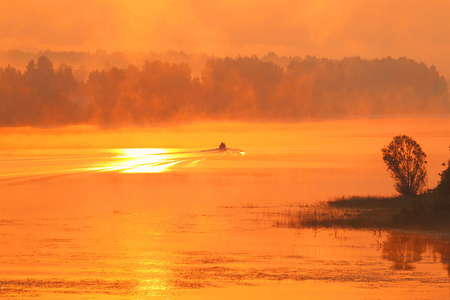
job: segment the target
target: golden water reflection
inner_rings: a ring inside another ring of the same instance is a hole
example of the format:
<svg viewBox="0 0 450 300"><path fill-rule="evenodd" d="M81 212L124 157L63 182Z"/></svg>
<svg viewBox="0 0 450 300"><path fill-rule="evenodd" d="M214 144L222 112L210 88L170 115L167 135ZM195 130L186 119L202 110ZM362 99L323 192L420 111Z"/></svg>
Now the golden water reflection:
<svg viewBox="0 0 450 300"><path fill-rule="evenodd" d="M394 232L389 234L388 237L383 246L383 251L382 258L386 259L393 262L392 269L397 270L414 270L415 268L414 263L421 261L424 254L428 250L433 253L435 261L439 255L440 257L440 261L446 268L450 277L450 240L446 239L441 239L426 235L412 234Z"/></svg>
<svg viewBox="0 0 450 300"><path fill-rule="evenodd" d="M182 299L233 299L237 296L265 299L291 299L294 294L310 299L341 299L356 298L426 299L444 299L448 294L448 268L450 260L450 242L422 236L387 233L375 237L371 231L299 230L273 227L281 212L297 208L300 202L311 206L316 199L325 199L330 195L341 193L348 182L358 182L347 186L349 191L364 191L364 181L359 170L332 172L316 168L308 170L300 169L308 161L302 156L282 155L262 151L256 155L251 151L242 159L243 151L163 149L148 148L54 152L25 151L7 156L2 165L6 175L18 171L33 174L69 174L68 170L81 169L73 176L50 176L42 180L5 181L0 186L2 197L0 204L0 298L34 299L38 297L46 299L145 299L155 297ZM121 174L159 171L168 174ZM169 173L194 166L183 174ZM246 172L236 171L244 167Z"/></svg>
<svg viewBox="0 0 450 300"><path fill-rule="evenodd" d="M261 299L291 299L294 294L313 300L320 290L321 299L348 299L350 294L356 299L366 299L369 292L374 298L408 299L417 298L443 299L442 295L446 295L447 273L439 267L442 262L448 271L450 246L448 239L416 234L385 232L375 236L371 231L335 230L295 230L283 228L262 227L254 222L262 220L253 214L257 207L237 208L223 207L213 216L162 217L152 211L132 213L115 211L111 214L86 218L43 218L18 221L0 221L0 236L10 239L0 251L0 297L28 299L35 298L56 299L60 296L65 299L145 299L155 297L179 299L197 299L203 295L203 299L232 299L239 295L252 298L256 295ZM253 218L253 223L245 225L238 220ZM390 264L383 259L392 260L395 271L389 272ZM228 214L234 210L234 214L227 217L219 212ZM261 294L267 288L271 293ZM232 223L222 223L226 218ZM223 292L228 293L227 297L221 296ZM418 271L410 272L415 267Z"/></svg>
<svg viewBox="0 0 450 300"><path fill-rule="evenodd" d="M244 156L245 152L237 149L230 149L226 151L221 151L217 149L194 151L189 151L182 149L141 148L133 148L129 149L112 149L107 152L111 154L110 160L93 163L89 170L103 172L112 171L116 171L120 173L161 173L173 170L176 165L177 169L194 168L200 163L204 161L221 159L227 157Z"/></svg>

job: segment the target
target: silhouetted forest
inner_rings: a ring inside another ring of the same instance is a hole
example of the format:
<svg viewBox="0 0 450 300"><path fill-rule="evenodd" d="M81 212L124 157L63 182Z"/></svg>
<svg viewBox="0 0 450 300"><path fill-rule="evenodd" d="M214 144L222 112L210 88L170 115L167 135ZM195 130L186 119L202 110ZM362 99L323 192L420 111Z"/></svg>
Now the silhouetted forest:
<svg viewBox="0 0 450 300"><path fill-rule="evenodd" d="M71 67L64 63L55 68L51 60L45 56L29 61L24 70L9 66L0 69L0 126L32 126L47 127L74 124L89 124L103 126L145 126L156 124L198 121L293 122L304 120L409 116L415 115L445 114L450 112L449 99L446 82L436 69L407 58L367 60L356 57L339 60L319 59L315 57L288 59L271 54L261 59L254 57L220 58L209 58L205 60L200 77L193 77L190 66L186 63L170 63L160 60L148 61L138 66L131 64L124 67L107 67L86 72L84 80L76 77Z"/></svg>

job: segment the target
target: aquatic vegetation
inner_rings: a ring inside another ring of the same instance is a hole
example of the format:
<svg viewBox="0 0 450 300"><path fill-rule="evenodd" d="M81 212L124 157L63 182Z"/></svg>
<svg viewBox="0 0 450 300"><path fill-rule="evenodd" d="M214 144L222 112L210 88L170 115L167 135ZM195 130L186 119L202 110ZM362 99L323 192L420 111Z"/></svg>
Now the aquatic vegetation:
<svg viewBox="0 0 450 300"><path fill-rule="evenodd" d="M383 196L358 196L340 197L329 201L313 208L302 208L295 212L287 212L285 221L278 221L275 226L285 226L295 228L307 228L311 227L316 228L320 227L325 228L336 227L359 228L394 229L429 230L445 231L446 232L450 230L450 208L448 196L443 196L436 193L426 193L421 195L409 196L395 196L391 197Z"/></svg>

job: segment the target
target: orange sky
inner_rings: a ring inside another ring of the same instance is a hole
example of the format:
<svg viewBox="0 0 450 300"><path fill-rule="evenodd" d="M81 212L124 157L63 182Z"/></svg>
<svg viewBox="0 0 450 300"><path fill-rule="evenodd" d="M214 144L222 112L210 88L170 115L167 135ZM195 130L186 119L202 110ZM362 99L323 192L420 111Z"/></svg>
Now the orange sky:
<svg viewBox="0 0 450 300"><path fill-rule="evenodd" d="M263 55L273 51L280 55L314 55L319 57L338 58L358 55L364 58L370 58L390 56L397 57L406 56L436 67L445 75L450 75L450 62L446 54L450 53L450 0L401 0L397 1L375 0L287 0L281 1L255 0L221 0L213 1L191 0L154 1L138 0L59 0L31 1L0 0L0 50L18 49L27 51L54 50L94 51L98 49L160 52L170 50L193 52L203 52L220 56L231 55Z"/></svg>

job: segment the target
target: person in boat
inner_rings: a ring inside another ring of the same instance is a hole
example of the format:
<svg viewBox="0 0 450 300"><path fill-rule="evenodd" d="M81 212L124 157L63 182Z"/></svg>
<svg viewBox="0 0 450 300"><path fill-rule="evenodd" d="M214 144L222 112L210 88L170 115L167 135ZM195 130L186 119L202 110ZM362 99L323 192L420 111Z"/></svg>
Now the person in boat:
<svg viewBox="0 0 450 300"><path fill-rule="evenodd" d="M219 150L222 151L226 151L227 149L225 143L221 142L221 144L219 146Z"/></svg>

